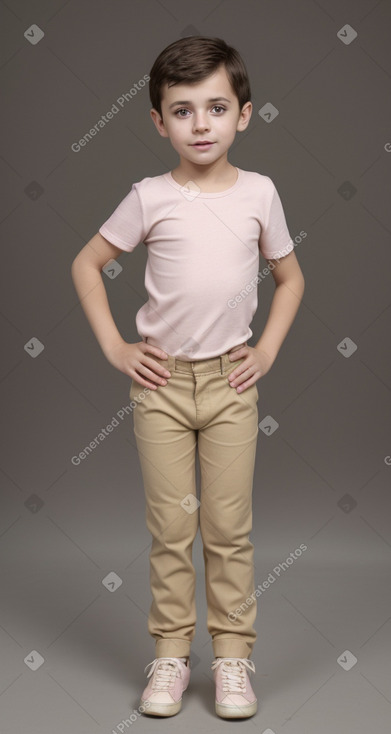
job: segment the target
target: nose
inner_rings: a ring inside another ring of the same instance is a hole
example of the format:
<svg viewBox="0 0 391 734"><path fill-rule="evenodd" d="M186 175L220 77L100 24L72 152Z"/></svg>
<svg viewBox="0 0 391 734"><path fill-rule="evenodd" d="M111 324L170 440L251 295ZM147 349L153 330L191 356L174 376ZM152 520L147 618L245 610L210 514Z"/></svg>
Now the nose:
<svg viewBox="0 0 391 734"><path fill-rule="evenodd" d="M205 114L205 113L200 112L202 113L195 113L194 115L194 119L193 126L195 131L206 130L210 129L209 123Z"/></svg>

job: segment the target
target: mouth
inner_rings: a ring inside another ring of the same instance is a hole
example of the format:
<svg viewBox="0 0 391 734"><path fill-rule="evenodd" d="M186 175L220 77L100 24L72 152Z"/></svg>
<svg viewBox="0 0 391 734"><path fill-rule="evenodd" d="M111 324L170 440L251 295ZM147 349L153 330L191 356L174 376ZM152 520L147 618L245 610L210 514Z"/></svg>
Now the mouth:
<svg viewBox="0 0 391 734"><path fill-rule="evenodd" d="M192 147L194 147L198 149L203 149L210 148L214 143L210 141L200 141L192 145Z"/></svg>

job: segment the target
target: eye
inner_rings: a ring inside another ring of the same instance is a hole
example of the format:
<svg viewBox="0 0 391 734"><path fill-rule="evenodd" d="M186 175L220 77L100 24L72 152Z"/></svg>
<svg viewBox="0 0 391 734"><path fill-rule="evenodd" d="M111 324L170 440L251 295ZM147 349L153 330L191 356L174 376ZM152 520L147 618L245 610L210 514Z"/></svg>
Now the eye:
<svg viewBox="0 0 391 734"><path fill-rule="evenodd" d="M188 115L185 115L179 114L183 112L185 113L189 111L185 108L181 108L177 110L176 110L174 114L176 116L181 117L185 117ZM211 108L214 110L218 110L225 111L226 109L224 106L220 105L215 105Z"/></svg>

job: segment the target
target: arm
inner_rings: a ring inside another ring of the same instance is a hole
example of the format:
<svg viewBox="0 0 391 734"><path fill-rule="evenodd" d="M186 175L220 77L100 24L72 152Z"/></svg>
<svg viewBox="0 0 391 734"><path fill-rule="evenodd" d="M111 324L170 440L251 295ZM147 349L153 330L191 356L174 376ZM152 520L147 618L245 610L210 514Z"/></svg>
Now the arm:
<svg viewBox="0 0 391 734"><path fill-rule="evenodd" d="M266 353L270 359L272 364L276 358L284 340L293 322L301 302L305 286L304 277L299 265L294 250L279 260L269 260L275 266L272 272L276 287L271 304L267 321L262 334L255 347L257 351Z"/></svg>
<svg viewBox="0 0 391 734"><path fill-rule="evenodd" d="M239 392L243 392L269 371L291 326L299 307L304 290L304 278L294 251L279 260L269 260L275 267L271 270L276 286L266 324L262 334L255 347L245 346L229 354L230 361L244 357L243 362L228 375L229 384Z"/></svg>
<svg viewBox="0 0 391 734"><path fill-rule="evenodd" d="M110 308L104 283L101 274L101 270L110 259L117 259L123 250L114 245L107 240L98 232L85 246L73 260L71 269L72 279L86 317L105 356L112 365L146 388L157 389L157 384L165 385L170 374L167 370L148 354L161 358L166 359L168 354L161 349L143 342L132 344L127 343L122 337L115 324Z"/></svg>
<svg viewBox="0 0 391 734"><path fill-rule="evenodd" d="M101 273L102 268L111 259L117 259L123 251L108 241L98 232L85 246L73 260L71 269L72 279L86 317L105 356L108 357L111 349L116 345L124 342L115 324L109 305L106 291Z"/></svg>

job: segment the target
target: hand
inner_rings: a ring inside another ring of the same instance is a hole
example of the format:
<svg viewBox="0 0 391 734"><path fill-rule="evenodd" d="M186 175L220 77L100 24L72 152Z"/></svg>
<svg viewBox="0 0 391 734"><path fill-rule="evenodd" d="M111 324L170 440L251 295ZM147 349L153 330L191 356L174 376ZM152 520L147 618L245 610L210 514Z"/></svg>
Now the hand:
<svg viewBox="0 0 391 734"><path fill-rule="evenodd" d="M122 341L110 349L106 356L109 362L115 367L130 377L141 385L156 390L158 385L167 385L167 379L172 375L166 368L151 357L146 354L147 352L163 359L167 359L168 355L161 349L145 342L129 343Z"/></svg>
<svg viewBox="0 0 391 734"><path fill-rule="evenodd" d="M229 352L229 357L230 361L235 361L244 357L243 362L239 365L227 376L231 387L237 388L238 393L244 392L248 388L254 384L260 377L265 375L271 367L274 361L269 354L261 350L251 347L247 345L233 351Z"/></svg>

